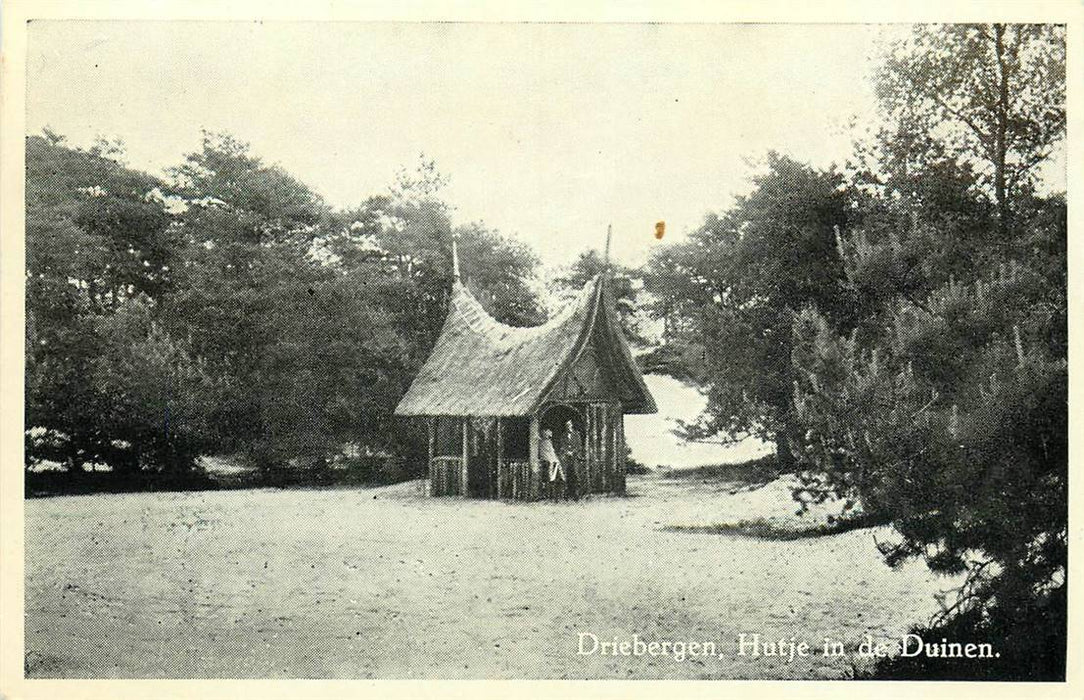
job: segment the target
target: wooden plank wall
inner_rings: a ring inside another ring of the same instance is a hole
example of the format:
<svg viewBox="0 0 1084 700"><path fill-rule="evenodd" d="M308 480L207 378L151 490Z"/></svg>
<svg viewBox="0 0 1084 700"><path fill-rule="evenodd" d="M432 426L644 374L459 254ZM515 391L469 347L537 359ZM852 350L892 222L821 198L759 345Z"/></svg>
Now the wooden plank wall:
<svg viewBox="0 0 1084 700"><path fill-rule="evenodd" d="M462 461L460 457L439 456L434 458L431 463L430 474L430 495L438 496L460 495L462 491L461 477L462 473Z"/></svg>
<svg viewBox="0 0 1084 700"><path fill-rule="evenodd" d="M530 461L523 460L502 459L498 467L497 478L498 486L502 499L519 500L533 500L533 495L538 491L532 479Z"/></svg>
<svg viewBox="0 0 1084 700"><path fill-rule="evenodd" d="M428 444L427 478L426 483L427 495L435 495L432 488L433 480L433 462L435 454L436 425L434 418L427 418Z"/></svg>
<svg viewBox="0 0 1084 700"><path fill-rule="evenodd" d="M462 454L460 484L460 488L459 495L465 498L469 496L469 444L470 422L469 418L462 418Z"/></svg>
<svg viewBox="0 0 1084 700"><path fill-rule="evenodd" d="M585 412L585 436L586 448L585 461L584 492L603 493L623 493L625 484L624 471L623 415L619 404L607 403L592 403L587 405Z"/></svg>
<svg viewBox="0 0 1084 700"><path fill-rule="evenodd" d="M584 413L585 452L582 461L576 465L566 465L566 469L575 469L577 488L581 494L598 493L626 493L625 439L622 412L619 403L587 403ZM529 441L530 452L528 460L508 459L503 456L503 430L501 422L497 419L485 437L496 441L493 464L476 465L485 469L489 482L483 495L502 499L533 500L540 498L542 483L548 476L541 473L538 458L539 424L537 417L532 417L530 426ZM429 424L429 466L428 493L433 496L455 495L468 496L469 441L473 431L466 419L461 421L462 453L457 456L435 456L435 443L438 425L432 419Z"/></svg>

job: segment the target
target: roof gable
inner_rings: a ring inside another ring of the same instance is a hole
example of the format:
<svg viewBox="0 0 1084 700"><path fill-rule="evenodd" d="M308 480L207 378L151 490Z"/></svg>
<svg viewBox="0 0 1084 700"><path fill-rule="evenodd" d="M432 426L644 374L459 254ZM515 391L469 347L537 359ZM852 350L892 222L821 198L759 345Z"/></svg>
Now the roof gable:
<svg viewBox="0 0 1084 700"><path fill-rule="evenodd" d="M600 275L587 283L574 302L545 324L528 328L515 328L500 323L490 317L465 286L455 281L448 316L432 352L396 409L395 414L405 416L465 415L470 416L519 416L532 414L553 389L558 379L572 367L592 337L598 338L595 345L606 345L598 353L598 360L614 366L622 402L628 412L655 412L655 406L616 323L616 313L608 301L605 280Z"/></svg>

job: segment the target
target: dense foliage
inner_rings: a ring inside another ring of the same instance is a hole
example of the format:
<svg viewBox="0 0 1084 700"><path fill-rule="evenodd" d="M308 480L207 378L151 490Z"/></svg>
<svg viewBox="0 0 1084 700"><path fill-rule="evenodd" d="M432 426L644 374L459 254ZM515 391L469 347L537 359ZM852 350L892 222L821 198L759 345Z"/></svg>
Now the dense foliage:
<svg viewBox="0 0 1084 700"><path fill-rule="evenodd" d="M781 462L794 461L799 507L833 498L895 528L896 539L879 543L889 565L920 556L936 572L964 575L964 584L922 632L935 641L946 635L965 641L996 640L1003 650L1000 660L960 665L949 659L898 659L882 664L881 673L894 677L1058 678L1064 674L1064 622L1067 551L1067 386L1066 209L1063 194L1040 192L1036 173L1064 136L1064 29L1055 26L916 26L912 35L891 48L880 67L878 87L885 124L876 137L859 145L845 173L818 172L773 154L750 194L721 215L711 215L689 240L657 252L647 275L660 314L677 317L670 327L671 358L704 384L710 405L694 432L745 431L776 437Z"/></svg>
<svg viewBox="0 0 1084 700"><path fill-rule="evenodd" d="M227 135L206 134L201 148L171 170L168 182L122 166L117 144L71 149L55 134L27 138L27 463L57 462L75 475L95 464L132 472L188 473L200 455L236 455L270 475L324 468L343 454L378 454L403 460L419 448L408 426L394 422L391 412L440 331L450 286L451 221L439 194L443 179L428 160L400 176L388 194L375 196L350 211L334 211L303 183L250 153L246 145ZM466 281L497 318L522 325L542 320L542 311L529 283L538 262L527 249L478 224L459 229Z"/></svg>
<svg viewBox="0 0 1084 700"><path fill-rule="evenodd" d="M795 418L792 405L791 324L796 314L809 304L825 310L837 323L849 323L850 304L842 283L843 271L834 240L834 227L847 223L847 202L840 189L841 175L816 171L789 158L772 153L768 156L767 171L755 179L754 190L721 215L711 214L688 240L658 251L649 264L649 289L657 296L656 308L682 319L670 333L675 342L691 343L699 349L700 363L692 373L700 376L707 389L709 402L705 416L689 431L692 436L709 437L721 432L733 435L754 434L777 443L780 460L790 463L789 435L794 431Z"/></svg>
<svg viewBox="0 0 1084 700"><path fill-rule="evenodd" d="M640 271L608 260L596 250L592 249L583 252L567 268L560 270L553 280L551 285L553 294L563 303L580 291L591 279L604 272L608 275L610 293L613 297L625 337L629 342L639 345L649 343L644 326L648 320L641 308L640 293L643 283Z"/></svg>

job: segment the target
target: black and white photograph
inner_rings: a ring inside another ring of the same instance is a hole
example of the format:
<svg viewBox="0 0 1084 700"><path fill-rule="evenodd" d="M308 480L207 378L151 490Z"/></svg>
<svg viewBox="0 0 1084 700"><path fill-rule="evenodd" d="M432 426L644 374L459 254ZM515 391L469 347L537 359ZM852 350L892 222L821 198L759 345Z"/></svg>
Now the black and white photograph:
<svg viewBox="0 0 1084 700"><path fill-rule="evenodd" d="M92 17L37 16L24 1L22 89L17 168L6 165L5 206L22 209L21 229L4 228L10 315L4 340L22 361L8 386L4 455L5 512L20 523L17 549L5 535L4 566L17 568L18 613L2 622L22 664L0 689L7 698L33 697L37 681L159 680L512 681L784 681L797 694L808 681L919 692L914 681L993 681L1005 697L1066 697L1081 650L1070 643L1069 547L1082 533L1070 510L1070 191L1080 165L1068 151L1080 52L1073 2L1037 20L867 21L537 21Z"/></svg>

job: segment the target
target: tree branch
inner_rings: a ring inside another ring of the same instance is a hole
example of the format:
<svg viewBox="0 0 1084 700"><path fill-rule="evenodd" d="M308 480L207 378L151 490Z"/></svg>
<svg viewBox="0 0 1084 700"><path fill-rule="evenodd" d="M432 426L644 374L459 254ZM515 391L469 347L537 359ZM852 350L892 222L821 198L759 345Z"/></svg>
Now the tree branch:
<svg viewBox="0 0 1084 700"><path fill-rule="evenodd" d="M1013 173L1007 182L1010 187L1014 186L1019 182L1021 177L1034 167L1048 159L1051 151L1047 150L1039 153L1034 156L1025 164L1013 170Z"/></svg>
<svg viewBox="0 0 1084 700"><path fill-rule="evenodd" d="M971 129L983 144L985 146L989 147L989 138L973 121L958 110L949 106L945 100L938 95L935 95L934 98L937 103L950 114L962 122Z"/></svg>

